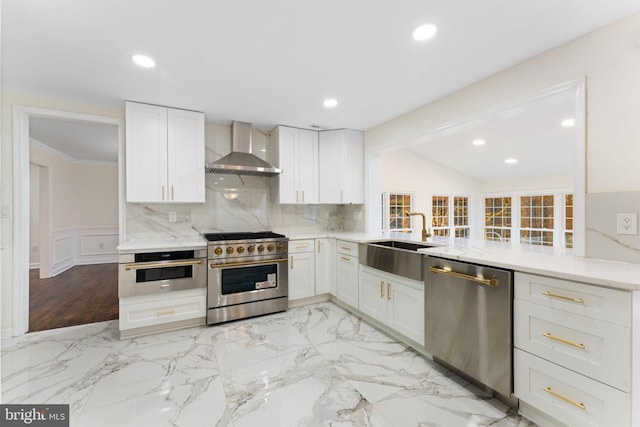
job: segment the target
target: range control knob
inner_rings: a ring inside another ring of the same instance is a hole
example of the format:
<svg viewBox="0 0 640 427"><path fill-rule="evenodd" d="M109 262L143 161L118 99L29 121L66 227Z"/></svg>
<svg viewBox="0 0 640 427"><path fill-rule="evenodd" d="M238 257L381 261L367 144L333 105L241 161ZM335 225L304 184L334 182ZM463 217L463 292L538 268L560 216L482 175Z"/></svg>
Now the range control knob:
<svg viewBox="0 0 640 427"><path fill-rule="evenodd" d="M276 247L278 251L283 251L284 247L284 245L282 244L278 244Z"/></svg>
<svg viewBox="0 0 640 427"><path fill-rule="evenodd" d="M217 246L214 250L215 255L221 255L223 251L222 248L218 247Z"/></svg>
<svg viewBox="0 0 640 427"><path fill-rule="evenodd" d="M239 245L236 249L236 251L237 253L242 254L244 251L245 250L244 247L240 246Z"/></svg>
<svg viewBox="0 0 640 427"><path fill-rule="evenodd" d="M258 248L258 252L260 252L260 253L264 251L265 247L264 249L264 245L259 245Z"/></svg>
<svg viewBox="0 0 640 427"><path fill-rule="evenodd" d="M226 253L230 255L231 253L232 255L234 251L233 247L227 247L226 252Z"/></svg>
<svg viewBox="0 0 640 427"><path fill-rule="evenodd" d="M269 244L268 246L267 244L267 251L269 251L270 252L274 250L274 246L273 244Z"/></svg>
<svg viewBox="0 0 640 427"><path fill-rule="evenodd" d="M255 245L251 245L249 246L248 247L248 251L249 253L253 253L255 250Z"/></svg>

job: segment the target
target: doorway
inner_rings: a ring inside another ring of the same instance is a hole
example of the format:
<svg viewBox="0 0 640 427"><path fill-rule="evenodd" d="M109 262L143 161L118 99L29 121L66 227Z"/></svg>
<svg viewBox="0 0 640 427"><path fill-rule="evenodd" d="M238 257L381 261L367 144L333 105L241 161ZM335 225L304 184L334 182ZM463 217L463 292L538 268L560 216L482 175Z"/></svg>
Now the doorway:
<svg viewBox="0 0 640 427"><path fill-rule="evenodd" d="M14 285L13 336L28 332L117 318L117 254L116 247L124 233L123 226L124 208L120 202L124 184L123 175L119 166L124 144L122 119L30 107L14 106L14 133L15 137L14 178L16 217L14 224L14 252L15 256ZM107 144L100 136L100 130L109 132L110 140ZM34 228L31 212L37 212L38 226ZM36 186L37 197L29 191ZM37 239L30 238L37 231ZM92 149L97 157L91 157Z"/></svg>

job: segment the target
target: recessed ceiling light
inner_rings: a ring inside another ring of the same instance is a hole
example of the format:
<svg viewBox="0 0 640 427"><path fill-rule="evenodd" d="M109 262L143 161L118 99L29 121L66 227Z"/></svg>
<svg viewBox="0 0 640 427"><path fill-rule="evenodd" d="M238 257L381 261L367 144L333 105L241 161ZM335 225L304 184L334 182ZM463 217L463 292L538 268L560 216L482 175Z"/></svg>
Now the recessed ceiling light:
<svg viewBox="0 0 640 427"><path fill-rule="evenodd" d="M142 67L149 68L151 68L155 66L155 61L151 58L147 56L138 54L132 56L132 60L138 65Z"/></svg>
<svg viewBox="0 0 640 427"><path fill-rule="evenodd" d="M505 163L509 164L513 164L517 163L517 159L513 158L507 158L506 160L505 158Z"/></svg>
<svg viewBox="0 0 640 427"><path fill-rule="evenodd" d="M575 125L575 121L573 118L570 118L563 120L561 123L562 126L567 127L571 127Z"/></svg>
<svg viewBox="0 0 640 427"><path fill-rule="evenodd" d="M483 139L475 139L477 140L473 140L472 143L473 145L478 146L484 145L487 142Z"/></svg>
<svg viewBox="0 0 640 427"><path fill-rule="evenodd" d="M323 101L323 105L328 108L332 108L337 106L338 105L338 101L336 99L330 98L332 99L327 99Z"/></svg>
<svg viewBox="0 0 640 427"><path fill-rule="evenodd" d="M427 40L431 38L435 35L437 31L437 27L432 24L424 24L414 29L412 33L414 40L419 41L423 41Z"/></svg>

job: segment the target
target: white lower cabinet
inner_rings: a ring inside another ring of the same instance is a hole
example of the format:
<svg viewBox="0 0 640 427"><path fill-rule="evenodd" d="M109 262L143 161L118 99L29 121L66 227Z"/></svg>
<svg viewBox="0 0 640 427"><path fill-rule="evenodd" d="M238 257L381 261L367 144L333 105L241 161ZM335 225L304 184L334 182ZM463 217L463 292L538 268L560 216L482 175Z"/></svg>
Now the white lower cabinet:
<svg viewBox="0 0 640 427"><path fill-rule="evenodd" d="M527 405L521 405L521 413L534 421L538 421L535 413L528 414L528 407L569 426L631 426L631 293L599 287L588 284L516 272L514 283L514 395Z"/></svg>
<svg viewBox="0 0 640 427"><path fill-rule="evenodd" d="M146 328L183 321L202 318L202 325L206 316L206 289L196 289L192 290L178 291L151 295L120 298L119 311L119 331L126 331L138 328ZM122 334L127 336L126 332Z"/></svg>
<svg viewBox="0 0 640 427"><path fill-rule="evenodd" d="M341 240L336 240L336 295L339 300L357 309L358 309L358 278L359 264L357 247L357 243Z"/></svg>
<svg viewBox="0 0 640 427"><path fill-rule="evenodd" d="M359 274L359 310L420 344L424 345L424 283L366 267L361 267Z"/></svg>
<svg viewBox="0 0 640 427"><path fill-rule="evenodd" d="M335 239L331 238L319 238L315 240L316 251L315 252L315 260L316 272L315 279L316 287L315 291L317 295L325 294L329 293L335 295L336 291L335 286Z"/></svg>
<svg viewBox="0 0 640 427"><path fill-rule="evenodd" d="M584 427L617 426L622 427L631 426L630 417L630 395L626 393L538 357L517 349L514 351L515 377L515 394L518 398L551 417L569 426Z"/></svg>
<svg viewBox="0 0 640 427"><path fill-rule="evenodd" d="M289 300L293 300L315 296L315 264L314 239L306 239L304 240L290 240L288 249L289 255L288 290L288 296Z"/></svg>

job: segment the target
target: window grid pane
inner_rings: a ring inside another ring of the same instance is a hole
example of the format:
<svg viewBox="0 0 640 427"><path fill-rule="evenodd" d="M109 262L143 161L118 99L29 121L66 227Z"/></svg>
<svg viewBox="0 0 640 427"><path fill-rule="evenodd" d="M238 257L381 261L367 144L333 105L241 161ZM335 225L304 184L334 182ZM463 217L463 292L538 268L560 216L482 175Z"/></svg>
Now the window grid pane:
<svg viewBox="0 0 640 427"><path fill-rule="evenodd" d="M553 246L554 234L554 195L533 195L529 196L520 196L520 243L548 246Z"/></svg>
<svg viewBox="0 0 640 427"><path fill-rule="evenodd" d="M389 195L389 229L391 230L407 232L411 232L411 218L405 214L411 210L412 195L403 193L395 193Z"/></svg>
<svg viewBox="0 0 640 427"><path fill-rule="evenodd" d="M453 197L453 214L454 236L458 238L470 238L469 219L469 204L468 197L458 196Z"/></svg>
<svg viewBox="0 0 640 427"><path fill-rule="evenodd" d="M573 220L574 222L573 213L573 194L565 194L565 221L564 242L564 246L568 248L573 248Z"/></svg>
<svg viewBox="0 0 640 427"><path fill-rule="evenodd" d="M449 196L432 196L432 227L436 228L445 227L449 226Z"/></svg>
<svg viewBox="0 0 640 427"><path fill-rule="evenodd" d="M492 198L485 198L485 216L484 239L492 241L510 241L511 237L511 224L512 214L511 210L512 202L511 197L496 197Z"/></svg>

